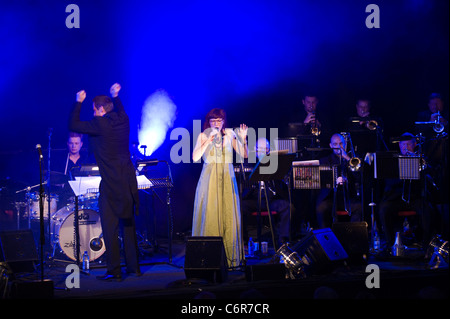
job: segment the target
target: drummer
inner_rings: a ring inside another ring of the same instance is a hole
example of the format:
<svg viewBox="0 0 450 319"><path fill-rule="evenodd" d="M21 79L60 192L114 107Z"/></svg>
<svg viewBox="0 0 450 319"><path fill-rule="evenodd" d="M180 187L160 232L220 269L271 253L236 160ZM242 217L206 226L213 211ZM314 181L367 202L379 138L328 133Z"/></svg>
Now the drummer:
<svg viewBox="0 0 450 319"><path fill-rule="evenodd" d="M73 180L74 178L73 174L79 171L81 164L87 163L86 157L80 153L81 149L83 145L82 134L74 132L69 132L69 134L67 142L68 152L65 165L64 172L65 175L68 175L70 180Z"/></svg>
<svg viewBox="0 0 450 319"><path fill-rule="evenodd" d="M83 144L83 135L79 133L73 132L69 132L67 143L68 152L64 162L63 173L68 176L69 180L75 180L75 176L77 176L80 170L81 165L93 162L89 160L88 156L81 152ZM62 187L59 196L59 207L64 206L70 202L70 198L74 196L69 184L65 183Z"/></svg>

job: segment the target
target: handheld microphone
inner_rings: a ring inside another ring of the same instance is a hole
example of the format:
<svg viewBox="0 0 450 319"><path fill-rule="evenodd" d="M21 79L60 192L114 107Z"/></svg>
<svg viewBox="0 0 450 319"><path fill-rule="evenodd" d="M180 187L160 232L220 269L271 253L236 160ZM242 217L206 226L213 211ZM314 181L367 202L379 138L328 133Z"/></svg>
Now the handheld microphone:
<svg viewBox="0 0 450 319"><path fill-rule="evenodd" d="M218 133L215 134L214 141L216 143L220 143L221 139L221 133L218 127L213 127L213 131Z"/></svg>
<svg viewBox="0 0 450 319"><path fill-rule="evenodd" d="M38 149L40 159L43 159L43 155L42 153L41 146L42 145L38 144L36 146L37 151Z"/></svg>

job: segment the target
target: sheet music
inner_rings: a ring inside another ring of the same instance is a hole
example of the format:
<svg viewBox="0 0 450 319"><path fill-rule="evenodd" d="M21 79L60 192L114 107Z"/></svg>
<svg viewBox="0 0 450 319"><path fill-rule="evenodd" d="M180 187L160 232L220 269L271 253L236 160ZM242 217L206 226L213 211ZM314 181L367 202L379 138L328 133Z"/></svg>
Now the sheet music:
<svg viewBox="0 0 450 319"><path fill-rule="evenodd" d="M85 194L94 192L98 192L101 179L101 176L87 176L85 177L79 176L75 177L75 181L69 181L69 185L70 185L76 197ZM144 189L151 188L153 184L145 175L140 175L136 177L138 185L138 189Z"/></svg>
<svg viewBox="0 0 450 319"><path fill-rule="evenodd" d="M138 175L140 176L136 176L138 184L138 189L147 189L153 187L153 183L144 175Z"/></svg>
<svg viewBox="0 0 450 319"><path fill-rule="evenodd" d="M307 160L303 161L296 161L292 162L292 165L295 166L319 166L320 164L319 160Z"/></svg>
<svg viewBox="0 0 450 319"><path fill-rule="evenodd" d="M99 189L101 178L100 176L77 176L79 177L75 177L75 181L69 181L69 185L70 185L76 197L77 196L83 195L87 193L89 189Z"/></svg>

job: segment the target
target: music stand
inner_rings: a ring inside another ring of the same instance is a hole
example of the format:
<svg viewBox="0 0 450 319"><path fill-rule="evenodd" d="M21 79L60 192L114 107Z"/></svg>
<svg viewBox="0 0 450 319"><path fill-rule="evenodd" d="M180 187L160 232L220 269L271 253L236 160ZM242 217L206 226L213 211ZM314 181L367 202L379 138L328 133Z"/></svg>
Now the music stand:
<svg viewBox="0 0 450 319"><path fill-rule="evenodd" d="M173 227L173 217L171 209L171 198L170 193L172 188L174 187L173 182L170 166L168 162L164 160L148 159L150 160L145 160L137 161L136 164L137 168L141 170L148 179L152 185L150 188L153 194L159 199L161 203L165 203L158 195L155 191L155 189L162 188L166 188L166 200L168 225L168 235L169 263L168 264L178 268L180 267L172 263L172 249ZM167 176L158 178L147 176L147 167L155 166L159 163L165 163L167 166ZM156 234L156 230L154 233Z"/></svg>
<svg viewBox="0 0 450 319"><path fill-rule="evenodd" d="M261 242L261 191L264 186L265 197L273 245L276 252L277 246L273 230L272 219L267 193L267 189L265 186L265 181L283 180L289 172L292 166L292 163L296 156L296 154L283 154L275 153L271 155L267 155L260 159L258 161L250 175L249 179L252 184L258 182L259 186L258 197L258 208L257 221L258 225L257 232L258 242ZM276 159L278 162L273 172L269 168L273 159ZM259 253L261 253L261 243L258 247Z"/></svg>
<svg viewBox="0 0 450 319"><path fill-rule="evenodd" d="M395 152L378 152L374 153L374 178L379 179L400 179L405 180L416 179L420 179L420 163L421 159L420 156L402 156Z"/></svg>
<svg viewBox="0 0 450 319"><path fill-rule="evenodd" d="M397 179L405 181L418 180L422 179L421 168L421 156L402 156L396 152L391 151L387 152L380 152L374 153L374 179ZM425 204L426 188L425 179L420 182L423 183L421 202L423 209ZM402 199L409 204L409 198L405 200L404 195L404 191L403 189ZM372 238L375 231L374 227L374 223L372 223ZM372 208L372 220L374 220L373 212Z"/></svg>

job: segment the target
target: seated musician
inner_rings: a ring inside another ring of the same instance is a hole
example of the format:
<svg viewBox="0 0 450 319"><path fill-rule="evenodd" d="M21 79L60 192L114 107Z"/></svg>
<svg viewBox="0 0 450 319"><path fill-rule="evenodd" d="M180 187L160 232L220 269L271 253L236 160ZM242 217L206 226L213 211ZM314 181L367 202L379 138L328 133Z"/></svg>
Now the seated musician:
<svg viewBox="0 0 450 319"><path fill-rule="evenodd" d="M424 202L423 183L421 180L416 180L386 179L383 194L379 206L379 215L386 242L386 249L390 249L394 243L395 239L395 222L398 218L397 215L399 211L415 211L420 217L419 221L422 231L422 239L423 243L427 243L430 238L430 233L431 211L427 202ZM408 139L401 140L399 143L400 154L404 156L415 156L417 143L414 135L410 133L405 133L401 136Z"/></svg>
<svg viewBox="0 0 450 319"><path fill-rule="evenodd" d="M83 146L83 135L79 133L73 132L69 132L67 143L68 152L66 157L64 158L63 162L59 163L59 167L57 171L63 172L63 174L67 176L69 180L75 180L75 176L79 174L81 166L84 164L89 164L93 162L93 161L89 159L88 155L81 151ZM59 193L59 204L63 206L67 204L70 199L74 194L69 184L65 183L66 184L61 185L61 190L57 193Z"/></svg>
<svg viewBox="0 0 450 319"><path fill-rule="evenodd" d="M317 197L316 211L317 223L318 228L322 228L331 227L333 222L333 207L337 211L341 211L345 210L349 213L351 221L361 221L361 200L359 196L359 184L358 177L349 169L349 162L351 158L346 151L346 142L344 138L341 134L336 133L331 137L329 145L334 151L328 156L319 159L320 165L333 166L337 166L337 188L335 194L333 188L325 188L321 189Z"/></svg>
<svg viewBox="0 0 450 319"><path fill-rule="evenodd" d="M291 213L294 214L294 206L289 201L288 185L283 181L267 181L264 183L267 188L267 193L270 211L276 211L278 214L278 238L279 244L285 243L289 240L290 224L290 212L289 208L291 205ZM252 213L258 211L258 184L254 183L243 190L242 199L242 207L244 230L246 230L248 225L248 221ZM264 138L259 138L256 143L255 150L258 158L260 159L270 153L270 143ZM261 192L261 212L267 211L267 208L264 189ZM244 233L244 239L248 239L248 233Z"/></svg>

